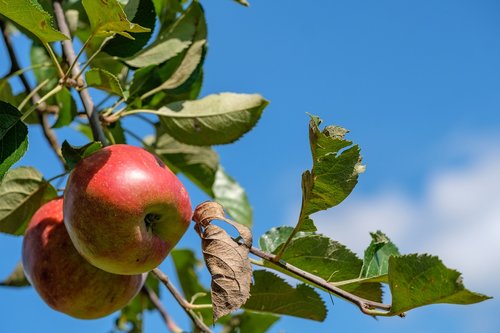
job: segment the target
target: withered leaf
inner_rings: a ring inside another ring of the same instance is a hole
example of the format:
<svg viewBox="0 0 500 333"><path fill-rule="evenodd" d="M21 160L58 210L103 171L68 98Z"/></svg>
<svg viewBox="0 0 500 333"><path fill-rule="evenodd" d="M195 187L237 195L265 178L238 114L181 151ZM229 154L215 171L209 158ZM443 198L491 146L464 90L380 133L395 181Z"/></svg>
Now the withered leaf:
<svg viewBox="0 0 500 333"><path fill-rule="evenodd" d="M249 252L252 242L252 238L251 231L246 227L237 223L227 219L219 214L214 214L207 219L203 219L204 229L200 234L202 241L202 249L205 261L212 277L211 290L213 309L213 316L214 322L223 316L238 309L246 302L250 295L250 289L252 274L252 269L249 257ZM209 223L214 219L224 221L232 225L239 233L244 243L236 242L223 228Z"/></svg>

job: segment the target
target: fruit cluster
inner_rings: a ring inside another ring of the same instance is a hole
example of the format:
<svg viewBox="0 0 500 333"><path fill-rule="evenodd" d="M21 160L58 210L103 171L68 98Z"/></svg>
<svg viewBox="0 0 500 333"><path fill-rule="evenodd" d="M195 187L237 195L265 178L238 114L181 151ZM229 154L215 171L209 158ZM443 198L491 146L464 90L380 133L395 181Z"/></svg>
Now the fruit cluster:
<svg viewBox="0 0 500 333"><path fill-rule="evenodd" d="M58 198L43 205L32 217L24 237L22 255L24 268L27 278L46 303L54 309L77 318L90 319L106 316L125 306L141 290L147 272L159 265L187 230L192 214L190 201L184 186L170 169L157 157L141 148L125 145L113 145L102 149L81 160L71 172L63 198Z"/></svg>

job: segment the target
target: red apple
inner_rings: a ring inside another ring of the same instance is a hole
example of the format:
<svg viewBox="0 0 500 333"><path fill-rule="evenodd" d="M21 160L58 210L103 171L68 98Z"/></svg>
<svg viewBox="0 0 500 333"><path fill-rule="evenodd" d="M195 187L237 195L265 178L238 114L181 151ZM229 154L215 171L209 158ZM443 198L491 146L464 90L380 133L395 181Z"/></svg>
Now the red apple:
<svg viewBox="0 0 500 333"><path fill-rule="evenodd" d="M116 274L136 274L150 271L161 263L187 230L192 215L189 197L183 185L172 171L156 156L141 148L120 144L106 147L81 160L75 167L69 178L64 196L64 219L69 234L78 252L92 264L101 269Z"/></svg>
<svg viewBox="0 0 500 333"><path fill-rule="evenodd" d="M22 254L24 271L29 281L46 303L54 309L74 317L84 319L94 319L108 315L122 308L136 295L143 285L144 280L142 275L115 275L101 270L91 265L76 251L66 230L63 220L63 199L59 198L51 201L42 206L33 216L26 231L23 242Z"/></svg>

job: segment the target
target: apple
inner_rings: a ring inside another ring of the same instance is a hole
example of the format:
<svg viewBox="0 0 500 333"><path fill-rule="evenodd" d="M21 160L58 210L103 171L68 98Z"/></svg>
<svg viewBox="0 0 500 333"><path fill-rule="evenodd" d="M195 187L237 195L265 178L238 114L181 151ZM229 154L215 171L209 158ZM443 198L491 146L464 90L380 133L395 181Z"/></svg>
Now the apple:
<svg viewBox="0 0 500 333"><path fill-rule="evenodd" d="M118 274L138 274L152 270L161 263L187 230L192 216L190 199L183 185L173 172L156 156L145 150L134 146L119 144L103 148L78 162L69 177L64 196L64 220L69 234L78 252L93 265L108 272Z"/></svg>
<svg viewBox="0 0 500 333"><path fill-rule="evenodd" d="M101 270L88 263L75 249L67 232L63 220L63 199L59 198L51 201L42 206L33 216L30 221L23 240L22 251L22 258L25 275L44 301L51 307L56 310L80 319L93 319L106 316L124 307L140 290L144 282L144 277L140 275L116 275Z"/></svg>

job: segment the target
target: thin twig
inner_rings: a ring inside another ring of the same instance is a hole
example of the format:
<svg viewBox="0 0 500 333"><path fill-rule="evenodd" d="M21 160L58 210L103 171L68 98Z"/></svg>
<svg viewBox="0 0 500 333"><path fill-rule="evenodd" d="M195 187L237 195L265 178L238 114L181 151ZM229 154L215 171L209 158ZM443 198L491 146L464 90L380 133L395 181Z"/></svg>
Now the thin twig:
<svg viewBox="0 0 500 333"><path fill-rule="evenodd" d="M319 277L292 265L282 260L277 261L275 255L262 251L254 247L250 247L250 252L255 255L275 265L319 286L325 290L357 305L363 313L371 315L383 316L388 314L387 311L391 310L391 304L385 304L365 299L350 293L334 285ZM381 309L387 312L384 312L373 310L374 309Z"/></svg>
<svg viewBox="0 0 500 333"><path fill-rule="evenodd" d="M183 330L179 328L170 316L164 307L159 298L157 294L151 289L144 285L141 290L149 299L155 307L159 312L164 321L167 326L168 329L173 333L181 333L184 331Z"/></svg>
<svg viewBox="0 0 500 333"><path fill-rule="evenodd" d="M167 275L163 273L160 269L156 268L151 271L167 288L174 297L179 304L197 327L199 329L203 332L208 333L212 332L198 316L192 311L191 305L180 293L171 282Z"/></svg>
<svg viewBox="0 0 500 333"><path fill-rule="evenodd" d="M71 37L71 35L64 13L61 2L61 0L55 0L53 3L54 12L59 29L62 33L70 37L70 39L62 41L62 46L65 57L70 64L74 64L72 70L72 76L76 77L80 72L80 67L77 61ZM78 91L78 92L82 101L85 111L89 120L94 139L103 143L103 145L107 145L107 141L102 127L100 122L99 115L95 110L93 102L90 95L86 89ZM82 86L85 86L85 81L83 77L79 78L82 82Z"/></svg>
<svg viewBox="0 0 500 333"><path fill-rule="evenodd" d="M62 155L56 134L51 128L48 120L48 116L45 111L46 105L45 103L40 103L41 97L36 93L31 96L33 105L37 106L36 110L40 124L41 124L43 133L46 140L63 166L65 166L65 161ZM28 93L32 91L24 72L20 67L15 53L12 41L8 33L5 28L5 23L0 20L0 26L4 40L11 62L10 74L19 73L19 78L26 92Z"/></svg>

